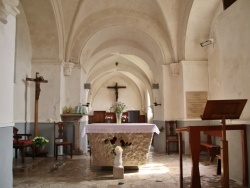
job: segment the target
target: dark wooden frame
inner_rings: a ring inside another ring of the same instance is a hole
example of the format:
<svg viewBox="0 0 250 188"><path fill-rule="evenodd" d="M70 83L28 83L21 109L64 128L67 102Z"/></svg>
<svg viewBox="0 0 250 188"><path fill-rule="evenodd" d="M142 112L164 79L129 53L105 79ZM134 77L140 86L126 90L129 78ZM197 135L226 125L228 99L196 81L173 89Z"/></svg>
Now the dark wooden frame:
<svg viewBox="0 0 250 188"><path fill-rule="evenodd" d="M179 145L178 134L176 133L177 125L177 121L175 120L173 121L165 121L165 125L166 141L166 151L169 156L169 153L172 152L178 153L179 151ZM176 144L177 148L178 149L170 151L170 143L171 145L172 143Z"/></svg>
<svg viewBox="0 0 250 188"><path fill-rule="evenodd" d="M57 161L58 156L64 156L64 153L61 155L58 154L58 147L62 145L64 150L67 146L69 146L71 159L72 159L73 149L73 145L72 143L67 141L67 126L65 122L54 122L54 156L56 159ZM59 140L63 140L62 142ZM58 140L60 141L57 141Z"/></svg>
<svg viewBox="0 0 250 188"><path fill-rule="evenodd" d="M35 157L35 143L29 138L33 135L29 134L18 134L18 129L14 127L13 128L13 147L15 150L15 159L17 159L17 154L18 148L21 152L22 161L23 165L25 162L25 158L26 148L31 147L32 149L32 154L33 160ZM22 139L24 136L25 140ZM30 142L27 142L28 141Z"/></svg>
<svg viewBox="0 0 250 188"><path fill-rule="evenodd" d="M179 154L180 162L180 187L183 188L183 174L182 153L182 147L183 149L182 140L182 133L185 132L189 133L189 141L191 156L192 161L191 184L191 188L201 188L200 179L199 165L200 137L200 132L203 131L213 131L217 130L218 131L222 129L220 124L215 126L189 126L177 129L177 130L179 137L179 146L180 150ZM248 164L247 143L247 138L246 125L244 124L236 124L232 125L226 125L225 128L227 131L234 130L240 130L241 132L242 146L242 167L243 181L242 179L243 186L248 187Z"/></svg>

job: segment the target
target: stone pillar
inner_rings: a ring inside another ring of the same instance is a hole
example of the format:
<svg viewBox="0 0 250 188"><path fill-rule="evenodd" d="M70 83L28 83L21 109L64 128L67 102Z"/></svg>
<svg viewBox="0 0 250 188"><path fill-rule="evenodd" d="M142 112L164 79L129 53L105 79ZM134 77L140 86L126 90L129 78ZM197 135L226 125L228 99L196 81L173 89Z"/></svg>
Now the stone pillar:
<svg viewBox="0 0 250 188"><path fill-rule="evenodd" d="M82 149L80 147L81 143L79 142L81 142L81 138L80 123L80 119L81 119L83 115L81 114L61 114L61 117L62 121L67 123L72 122L74 123L73 138L73 154L76 155L82 155L83 153Z"/></svg>
<svg viewBox="0 0 250 188"><path fill-rule="evenodd" d="M119 146L116 146L115 150L115 154L116 154L114 158L113 174L113 178L120 179L124 179L124 168L122 158L123 149Z"/></svg>
<svg viewBox="0 0 250 188"><path fill-rule="evenodd" d="M81 118L80 123L80 130L79 135L80 133L80 148L83 152L83 154L87 154L88 152L88 140L87 135L86 133L83 137L82 134L84 128L88 123L88 115L85 115Z"/></svg>
<svg viewBox="0 0 250 188"><path fill-rule="evenodd" d="M13 159L13 127L15 122L13 117L14 105L14 98L13 100L14 92L14 75L15 53L16 31L16 19L15 17L19 12L16 7L18 6L19 1L7 0L0 0L0 52L1 56L0 61L0 68L1 72L0 77L0 88L1 92L0 97L1 110L0 117L0 145L1 151L0 155L1 161L1 173L0 177L1 187L13 187L13 171L12 167ZM13 16L8 16L10 14Z"/></svg>
<svg viewBox="0 0 250 188"><path fill-rule="evenodd" d="M0 22L4 23L2 24L7 24L8 20L7 21L7 16L10 14L14 16L15 16L21 12L17 9L18 3L19 5L19 0L0 0Z"/></svg>
<svg viewBox="0 0 250 188"><path fill-rule="evenodd" d="M122 166L120 167L113 167L113 178L116 179L124 179L124 167Z"/></svg>

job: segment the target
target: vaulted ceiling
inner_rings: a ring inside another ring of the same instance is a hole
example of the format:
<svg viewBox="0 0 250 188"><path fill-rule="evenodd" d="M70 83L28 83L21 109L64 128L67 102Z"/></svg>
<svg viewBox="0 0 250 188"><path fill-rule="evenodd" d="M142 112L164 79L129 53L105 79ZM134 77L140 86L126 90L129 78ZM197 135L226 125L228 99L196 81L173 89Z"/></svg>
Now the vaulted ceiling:
<svg viewBox="0 0 250 188"><path fill-rule="evenodd" d="M42 60L64 62L71 62L81 65L86 74L87 82L93 83L97 82L101 83L115 76L120 75L132 80L136 84L138 88L142 87L150 89L152 83L156 82L162 69L162 65L190 60L194 61L207 60L207 48L200 48L200 43L210 37L211 30L210 26L215 16L222 11L222 4L221 0L147 0L32 0L20 0L20 3L24 10L30 30L33 61ZM114 66L117 61L119 66Z"/></svg>

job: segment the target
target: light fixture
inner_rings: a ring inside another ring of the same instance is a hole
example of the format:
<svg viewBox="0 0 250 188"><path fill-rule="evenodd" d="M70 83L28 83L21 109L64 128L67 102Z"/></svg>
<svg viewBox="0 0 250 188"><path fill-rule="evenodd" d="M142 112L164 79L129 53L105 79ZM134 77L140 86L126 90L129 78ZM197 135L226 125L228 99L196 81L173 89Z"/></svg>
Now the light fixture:
<svg viewBox="0 0 250 188"><path fill-rule="evenodd" d="M84 106L89 107L89 104L91 103L86 102L88 103L81 105Z"/></svg>
<svg viewBox="0 0 250 188"><path fill-rule="evenodd" d="M91 89L91 84L89 83L85 83L84 85L84 89Z"/></svg>
<svg viewBox="0 0 250 188"><path fill-rule="evenodd" d="M157 83L153 83L152 85L152 89L159 89L159 84Z"/></svg>
<svg viewBox="0 0 250 188"><path fill-rule="evenodd" d="M157 103L157 102L152 103L155 105L153 106L159 106L162 105Z"/></svg>
<svg viewBox="0 0 250 188"><path fill-rule="evenodd" d="M214 43L214 39L212 38L209 39L205 41L200 43L201 47L204 47Z"/></svg>

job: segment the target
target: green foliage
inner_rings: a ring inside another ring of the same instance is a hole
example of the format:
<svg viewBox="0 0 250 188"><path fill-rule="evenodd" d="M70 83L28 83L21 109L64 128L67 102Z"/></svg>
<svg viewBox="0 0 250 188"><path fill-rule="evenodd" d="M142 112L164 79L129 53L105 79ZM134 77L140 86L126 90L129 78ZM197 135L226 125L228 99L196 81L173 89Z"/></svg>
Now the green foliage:
<svg viewBox="0 0 250 188"><path fill-rule="evenodd" d="M105 138L104 143L110 145L111 149L111 153L115 155L116 155L115 150L116 146L120 146L117 144L116 143L117 139L118 140L116 136L115 136L111 139L106 139ZM125 142L121 137L119 140L121 148L125 150L126 149L133 144L130 142Z"/></svg>
<svg viewBox="0 0 250 188"><path fill-rule="evenodd" d="M125 104L120 102L117 102L111 106L111 110L112 108L114 112L117 113L122 113L124 110L126 106Z"/></svg>
<svg viewBox="0 0 250 188"><path fill-rule="evenodd" d="M63 109L63 114L72 114L74 111L74 109L70 106L64 106Z"/></svg>
<svg viewBox="0 0 250 188"><path fill-rule="evenodd" d="M35 141L35 147L42 147L46 145L47 142L48 144L49 140L44 138L45 137L39 136L38 136L34 138L33 141L34 143Z"/></svg>

